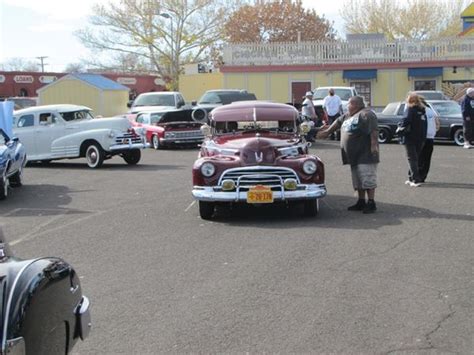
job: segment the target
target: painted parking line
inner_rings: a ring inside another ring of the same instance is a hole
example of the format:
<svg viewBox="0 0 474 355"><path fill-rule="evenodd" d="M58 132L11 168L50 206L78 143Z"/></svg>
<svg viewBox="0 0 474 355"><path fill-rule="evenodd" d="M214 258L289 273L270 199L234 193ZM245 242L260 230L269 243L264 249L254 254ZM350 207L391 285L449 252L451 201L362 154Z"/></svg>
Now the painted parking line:
<svg viewBox="0 0 474 355"><path fill-rule="evenodd" d="M185 210L186 213L191 207L192 209L192 207L195 203L196 201L195 200L192 202L191 203Z"/></svg>

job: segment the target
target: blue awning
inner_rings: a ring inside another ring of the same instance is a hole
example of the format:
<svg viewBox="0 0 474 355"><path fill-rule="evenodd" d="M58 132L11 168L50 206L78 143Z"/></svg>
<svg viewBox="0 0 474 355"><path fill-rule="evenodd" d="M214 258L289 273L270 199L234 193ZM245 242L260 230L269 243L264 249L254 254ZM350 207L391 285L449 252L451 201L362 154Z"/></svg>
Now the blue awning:
<svg viewBox="0 0 474 355"><path fill-rule="evenodd" d="M433 67L431 68L409 68L408 71L408 77L431 77L442 76L443 72L443 68L441 67Z"/></svg>
<svg viewBox="0 0 474 355"><path fill-rule="evenodd" d="M366 70L344 70L343 73L343 79L376 79L377 77L377 69L368 69Z"/></svg>

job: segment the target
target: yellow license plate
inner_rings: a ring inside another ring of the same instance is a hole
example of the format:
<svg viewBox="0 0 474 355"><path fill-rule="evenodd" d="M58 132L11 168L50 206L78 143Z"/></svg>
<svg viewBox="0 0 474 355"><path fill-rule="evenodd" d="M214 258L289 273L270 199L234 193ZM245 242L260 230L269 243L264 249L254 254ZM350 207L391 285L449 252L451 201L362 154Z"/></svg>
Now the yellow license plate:
<svg viewBox="0 0 474 355"><path fill-rule="evenodd" d="M265 186L259 185L256 186L251 188L250 188L247 194L247 203L273 203L273 193L270 188Z"/></svg>

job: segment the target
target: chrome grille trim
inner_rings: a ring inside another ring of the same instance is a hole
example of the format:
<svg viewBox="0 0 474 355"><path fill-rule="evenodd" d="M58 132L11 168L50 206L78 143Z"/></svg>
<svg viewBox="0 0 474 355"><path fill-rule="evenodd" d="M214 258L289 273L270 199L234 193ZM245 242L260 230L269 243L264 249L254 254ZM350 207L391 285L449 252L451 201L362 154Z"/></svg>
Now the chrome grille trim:
<svg viewBox="0 0 474 355"><path fill-rule="evenodd" d="M239 187L248 187L256 185L262 185L274 187L280 187L285 179L292 178L296 180L299 185L300 183L300 179L294 170L289 168L281 167L257 166L245 167L228 169L222 174L217 184L221 186L224 179L231 179Z"/></svg>
<svg viewBox="0 0 474 355"><path fill-rule="evenodd" d="M142 139L140 135L138 135L130 133L124 133L119 136L115 137L115 143L118 144L124 144L123 141L126 140L127 140L127 144L126 142L127 145L130 140L132 144L135 143L141 143L142 141Z"/></svg>
<svg viewBox="0 0 474 355"><path fill-rule="evenodd" d="M187 138L191 137L200 138L204 138L204 136L200 130L196 130L198 131L173 131L167 132L165 133L175 134L172 136L166 136L166 138Z"/></svg>

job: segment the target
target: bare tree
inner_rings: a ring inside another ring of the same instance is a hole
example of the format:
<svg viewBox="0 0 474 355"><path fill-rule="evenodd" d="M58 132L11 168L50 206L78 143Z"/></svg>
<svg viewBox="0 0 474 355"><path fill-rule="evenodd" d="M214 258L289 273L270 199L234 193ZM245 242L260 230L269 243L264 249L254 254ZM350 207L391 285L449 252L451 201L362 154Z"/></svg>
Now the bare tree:
<svg viewBox="0 0 474 355"><path fill-rule="evenodd" d="M0 68L5 71L18 71L35 72L39 72L40 68L39 64L35 61L22 58L18 58L14 57L16 58L11 58L9 59L5 62L0 64Z"/></svg>
<svg viewBox="0 0 474 355"><path fill-rule="evenodd" d="M176 90L179 85L179 75L184 64L196 62L200 59L206 49L222 37L223 22L229 9L238 6L238 2L228 0L122 0L118 4L98 5L94 7L94 15L90 19L91 26L76 32L77 37L88 47L103 53L119 53L123 56L132 55L139 57L154 69L157 74L168 80L170 89Z"/></svg>
<svg viewBox="0 0 474 355"><path fill-rule="evenodd" d="M284 42L301 40L304 41L310 41L334 38L335 33L331 23L322 16L318 16L315 10L309 10L304 8L301 0L292 1L290 0L275 0L271 1L256 1L254 5L249 5L243 6L232 14L226 23L225 29L229 42L233 43L254 42Z"/></svg>
<svg viewBox="0 0 474 355"><path fill-rule="evenodd" d="M340 13L345 23L346 32L351 34L370 33L384 33L388 39L402 38L415 39L430 39L455 35L461 31L461 23L460 14L470 1L466 0L407 0L403 1L395 0L345 0L344 8Z"/></svg>
<svg viewBox="0 0 474 355"><path fill-rule="evenodd" d="M70 63L65 67L64 71L67 73L79 73L84 72L87 70L85 65L82 63Z"/></svg>

